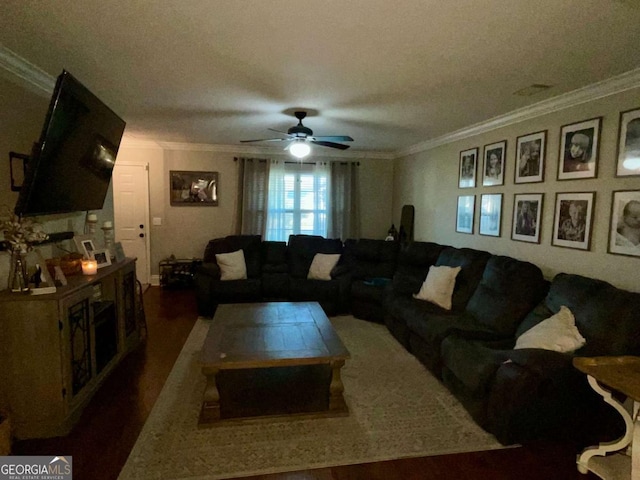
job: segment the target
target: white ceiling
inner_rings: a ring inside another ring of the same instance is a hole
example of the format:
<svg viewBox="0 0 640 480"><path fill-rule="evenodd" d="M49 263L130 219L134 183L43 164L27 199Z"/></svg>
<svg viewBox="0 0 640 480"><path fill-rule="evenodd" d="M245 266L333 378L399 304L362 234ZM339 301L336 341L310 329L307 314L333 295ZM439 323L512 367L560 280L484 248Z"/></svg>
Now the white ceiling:
<svg viewBox="0 0 640 480"><path fill-rule="evenodd" d="M640 67L640 0L288 0L0 0L0 45L55 78L65 67L127 121L127 134L140 139L227 145L239 145L239 140L275 137L267 128L285 130L296 123L291 111L304 108L313 112L304 122L317 135L347 134L353 137L352 149L385 152L395 152ZM551 89L527 98L512 93L535 83L552 85Z"/></svg>

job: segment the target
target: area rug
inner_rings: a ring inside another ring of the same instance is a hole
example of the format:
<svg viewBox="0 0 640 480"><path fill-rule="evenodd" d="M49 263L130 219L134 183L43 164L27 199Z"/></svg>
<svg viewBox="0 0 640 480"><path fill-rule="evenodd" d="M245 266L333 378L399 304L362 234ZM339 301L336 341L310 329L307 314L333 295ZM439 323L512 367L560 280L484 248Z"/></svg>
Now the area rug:
<svg viewBox="0 0 640 480"><path fill-rule="evenodd" d="M347 417L287 420L219 426L202 429L196 428L205 381L198 366L200 350L210 324L210 320L198 319L178 358L120 475L119 480L154 480L159 479L212 480L404 458L503 448L495 438L478 427L457 400L411 355L404 350L383 326L344 316L330 319L352 357L342 369L345 398L351 413Z"/></svg>

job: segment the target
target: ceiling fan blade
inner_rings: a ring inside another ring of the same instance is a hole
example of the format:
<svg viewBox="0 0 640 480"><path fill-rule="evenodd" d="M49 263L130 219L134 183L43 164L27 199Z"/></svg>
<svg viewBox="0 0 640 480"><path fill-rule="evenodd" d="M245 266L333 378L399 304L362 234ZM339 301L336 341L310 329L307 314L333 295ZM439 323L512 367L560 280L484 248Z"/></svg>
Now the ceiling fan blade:
<svg viewBox="0 0 640 480"><path fill-rule="evenodd" d="M346 150L347 149L351 146L327 141L323 141L313 140L315 141L311 141L311 143L326 147L335 148L342 150Z"/></svg>
<svg viewBox="0 0 640 480"><path fill-rule="evenodd" d="M355 141L349 136L315 136L314 135L313 140L324 141L330 141L334 142L345 141Z"/></svg>
<svg viewBox="0 0 640 480"><path fill-rule="evenodd" d="M268 128L268 130L278 133L285 135L289 135L287 134L289 133L285 132L271 128Z"/></svg>
<svg viewBox="0 0 640 480"><path fill-rule="evenodd" d="M272 142L287 141L290 139L286 138L273 138L269 139L264 139L244 140L240 140L241 143L260 142Z"/></svg>

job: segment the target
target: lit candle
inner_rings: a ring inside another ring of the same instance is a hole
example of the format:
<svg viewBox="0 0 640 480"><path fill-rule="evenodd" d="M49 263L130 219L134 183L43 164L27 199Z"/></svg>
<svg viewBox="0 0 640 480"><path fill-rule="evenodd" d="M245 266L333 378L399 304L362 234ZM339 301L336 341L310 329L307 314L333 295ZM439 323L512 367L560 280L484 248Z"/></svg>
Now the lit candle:
<svg viewBox="0 0 640 480"><path fill-rule="evenodd" d="M95 275L97 272L97 261L95 260L82 260L82 271L84 275Z"/></svg>
<svg viewBox="0 0 640 480"><path fill-rule="evenodd" d="M110 221L105 221L103 224L103 228L108 229L113 228L113 223Z"/></svg>

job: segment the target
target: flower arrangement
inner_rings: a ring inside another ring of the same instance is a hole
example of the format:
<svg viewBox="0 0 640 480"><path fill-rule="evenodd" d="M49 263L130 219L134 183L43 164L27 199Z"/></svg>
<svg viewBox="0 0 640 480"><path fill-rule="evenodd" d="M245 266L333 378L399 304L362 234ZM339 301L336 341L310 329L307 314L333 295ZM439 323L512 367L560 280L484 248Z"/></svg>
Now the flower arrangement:
<svg viewBox="0 0 640 480"><path fill-rule="evenodd" d="M48 238L47 234L41 230L41 226L28 219L21 218L13 212L9 212L9 217L5 220L0 220L0 229L3 233L5 242L7 242L9 248L12 253L25 254L31 249L33 243L44 241Z"/></svg>

